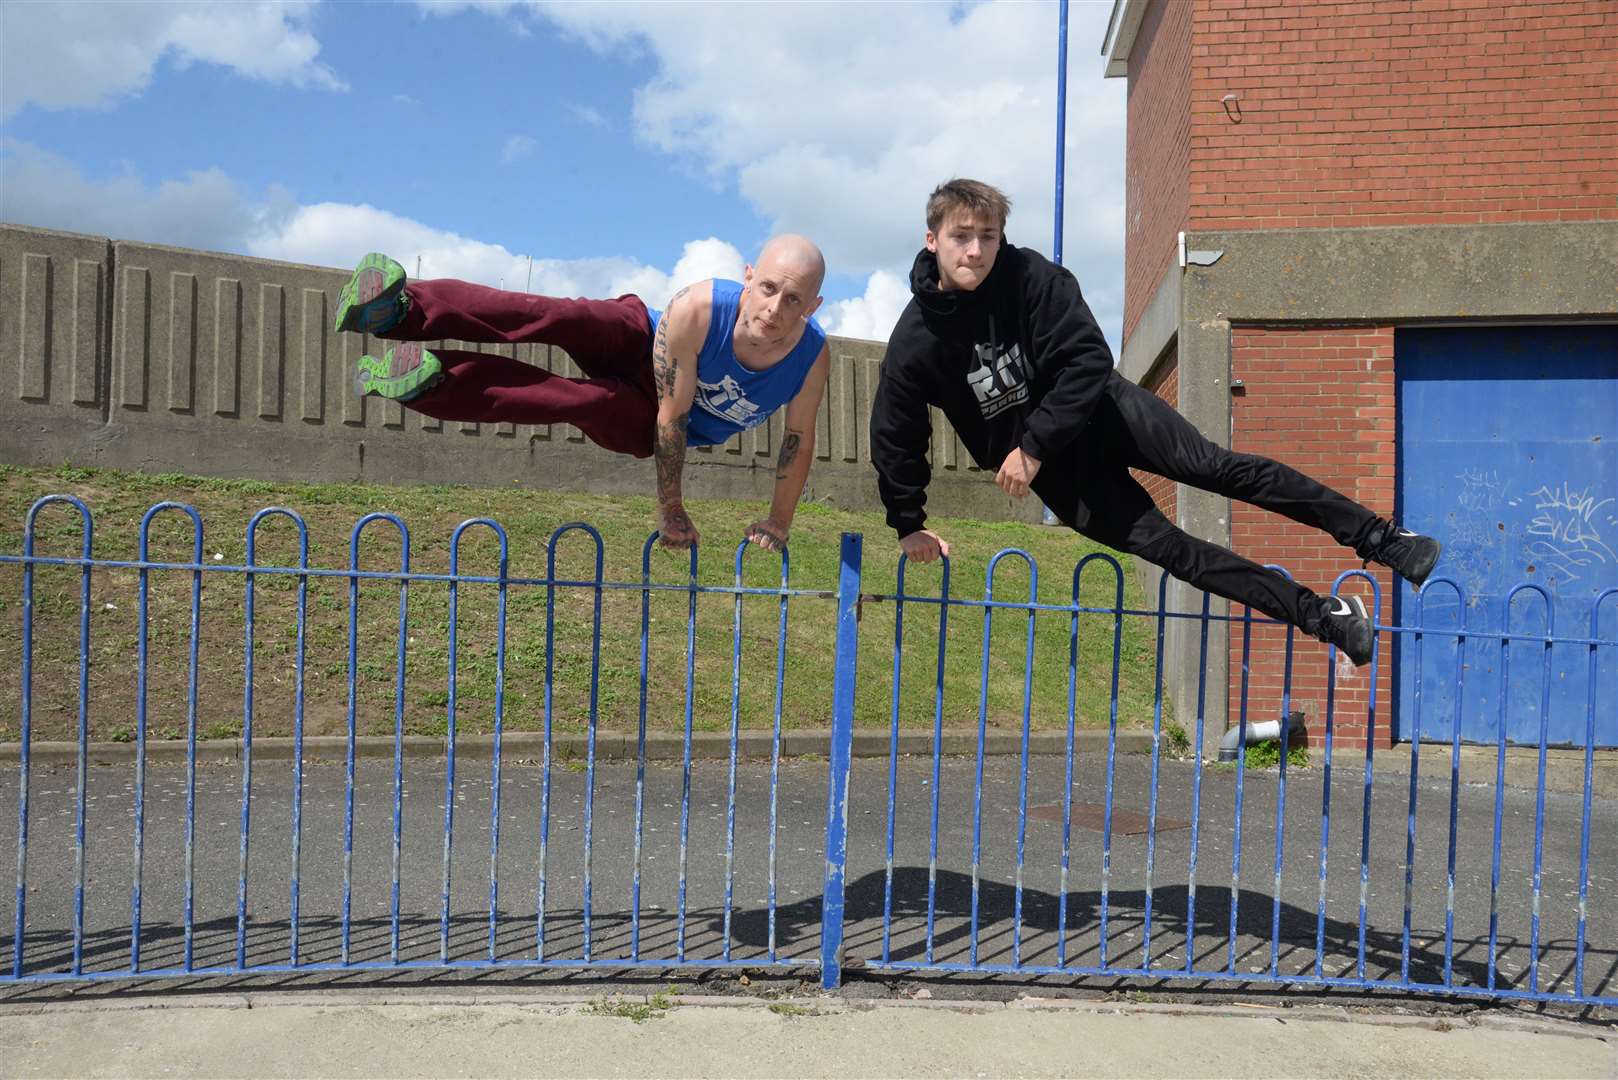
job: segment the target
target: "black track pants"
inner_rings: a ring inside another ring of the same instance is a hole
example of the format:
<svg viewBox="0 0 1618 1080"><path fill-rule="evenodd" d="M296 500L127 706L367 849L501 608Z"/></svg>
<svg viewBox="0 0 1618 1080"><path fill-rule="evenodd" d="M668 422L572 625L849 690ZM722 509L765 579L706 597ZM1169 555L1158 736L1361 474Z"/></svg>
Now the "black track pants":
<svg viewBox="0 0 1618 1080"><path fill-rule="evenodd" d="M1064 458L1059 475L1037 477L1036 487L1051 509L1083 535L1145 559L1205 591L1245 605L1317 636L1327 606L1313 591L1220 546L1193 537L1171 523L1127 470L1131 467L1269 510L1326 532L1346 547L1358 550L1379 521L1371 511L1292 468L1264 457L1227 451L1201 435L1191 423L1155 395L1121 378L1113 378L1088 428Z"/></svg>

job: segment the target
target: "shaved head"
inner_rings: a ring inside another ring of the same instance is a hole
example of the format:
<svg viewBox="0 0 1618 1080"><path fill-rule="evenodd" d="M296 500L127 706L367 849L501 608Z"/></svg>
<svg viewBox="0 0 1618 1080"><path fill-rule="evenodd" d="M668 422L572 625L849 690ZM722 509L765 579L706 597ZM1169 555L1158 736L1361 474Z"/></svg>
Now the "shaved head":
<svg viewBox="0 0 1618 1080"><path fill-rule="evenodd" d="M817 295L823 282L826 270L825 260L819 248L805 237L795 234L780 234L767 241L758 257L758 268L771 267L794 271L801 278L809 295Z"/></svg>
<svg viewBox="0 0 1618 1080"><path fill-rule="evenodd" d="M825 261L818 247L802 235L782 234L770 239L761 250L756 264L745 267L743 292L737 314L736 343L741 347L779 359L801 335L807 322L821 304L819 293L825 274Z"/></svg>

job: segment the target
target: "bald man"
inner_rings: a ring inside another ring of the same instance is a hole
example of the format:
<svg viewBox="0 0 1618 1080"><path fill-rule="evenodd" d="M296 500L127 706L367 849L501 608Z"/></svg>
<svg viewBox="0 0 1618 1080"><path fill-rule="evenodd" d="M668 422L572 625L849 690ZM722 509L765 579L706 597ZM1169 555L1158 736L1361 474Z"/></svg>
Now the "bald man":
<svg viewBox="0 0 1618 1080"><path fill-rule="evenodd" d="M815 421L830 367L824 332L813 319L826 266L817 247L801 236L781 235L770 240L739 282L713 278L680 289L661 313L631 294L611 300L565 299L509 292L454 280L407 282L402 265L382 254L367 254L340 293L335 328L399 341L380 358L363 355L357 365L356 392L388 398L438 420L573 425L604 449L655 459L660 543L671 550L695 546L699 534L683 505L682 476L687 446L720 445L785 407L785 425L769 513L746 530L746 539L772 551L782 551L812 462ZM420 342L446 338L483 343L535 342L560 347L587 375L573 380L500 355L424 348Z"/></svg>

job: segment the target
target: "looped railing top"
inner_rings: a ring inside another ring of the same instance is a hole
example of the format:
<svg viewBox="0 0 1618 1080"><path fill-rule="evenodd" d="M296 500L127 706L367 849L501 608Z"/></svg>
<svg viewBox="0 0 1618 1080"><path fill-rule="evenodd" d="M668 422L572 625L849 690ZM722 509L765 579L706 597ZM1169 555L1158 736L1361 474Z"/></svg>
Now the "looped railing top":
<svg viewBox="0 0 1618 1080"><path fill-rule="evenodd" d="M34 555L35 531L36 519L41 510L52 504L70 505L80 512L82 525L82 558L87 560L92 557L93 515L85 503L75 496L59 494L43 496L33 503L27 513L25 521L23 555L31 559Z"/></svg>
<svg viewBox="0 0 1618 1080"><path fill-rule="evenodd" d="M281 507L269 507L256 512L249 522L246 532L246 562L250 570L257 567L256 547L258 527L268 518L278 516L291 520L298 530L299 544L299 570L307 569L309 553L309 531L304 519L296 511ZM146 562L145 539L145 520L149 519L153 511L170 504L161 504L148 512L147 519L143 519L141 559ZM201 562L200 527L199 522L199 543L197 561Z"/></svg>
<svg viewBox="0 0 1618 1080"><path fill-rule="evenodd" d="M1082 557L1075 566L1073 575L1072 602L1075 607L1079 606L1082 576L1085 568L1093 562L1103 562L1111 566L1114 573L1115 585L1115 608L1121 612L1123 608L1124 586L1124 572L1118 560L1112 556L1103 552L1095 552Z"/></svg>
<svg viewBox="0 0 1618 1080"><path fill-rule="evenodd" d="M351 532L350 545L350 568L356 571L359 569L359 546L362 533L366 526L374 522L386 522L391 524L398 530L401 545L400 574L409 574L411 542L408 526L395 514L384 512L371 512L358 519ZM357 583L357 578L352 578L350 583Z"/></svg>
<svg viewBox="0 0 1618 1080"><path fill-rule="evenodd" d="M643 585L651 585L651 556L654 546L661 536L660 530L654 530L647 537L643 545L642 558ZM689 569L691 586L695 587L697 581L698 565L698 548L694 543L689 550Z"/></svg>
<svg viewBox="0 0 1618 1080"><path fill-rule="evenodd" d="M742 578L744 561L748 548L758 546L748 539L743 539L738 545L735 553L734 566L734 584L739 591L744 583ZM788 587L789 581L790 552L784 544L780 552L781 564L781 573L780 586L783 590Z"/></svg>
<svg viewBox="0 0 1618 1080"><path fill-rule="evenodd" d="M917 599L909 596L906 592L905 587L906 572L911 561L908 556L901 552L898 562L896 581L897 593L896 600ZM949 555L941 555L939 559L941 563L941 573L942 579L939 599L945 602L949 600L949 585L951 569L951 563Z"/></svg>
<svg viewBox="0 0 1618 1080"><path fill-rule="evenodd" d="M144 562L149 560L150 525L156 516L166 510L177 510L188 516L193 524L193 561L199 565L203 560L204 542L204 526L200 515L196 509L188 504L172 501L165 501L155 504L146 511L141 520L139 530L139 557ZM259 517L272 511L263 511L254 519L255 523ZM291 514L290 510L281 512Z"/></svg>

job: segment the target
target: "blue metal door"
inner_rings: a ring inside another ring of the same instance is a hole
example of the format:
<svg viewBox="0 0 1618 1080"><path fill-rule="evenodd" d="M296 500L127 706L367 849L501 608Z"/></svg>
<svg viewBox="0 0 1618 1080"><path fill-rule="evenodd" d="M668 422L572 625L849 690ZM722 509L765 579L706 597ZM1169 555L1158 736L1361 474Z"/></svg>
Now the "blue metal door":
<svg viewBox="0 0 1618 1080"><path fill-rule="evenodd" d="M1543 727L1550 745L1584 746L1593 715L1596 745L1618 746L1618 712L1611 705L1618 680L1618 647L1597 649L1596 709L1590 696L1590 647L1512 641L1507 682L1502 691L1502 650L1498 637L1470 638L1460 659L1454 629L1463 614L1467 631L1499 635L1505 627L1507 597L1518 583L1536 584L1551 599L1557 636L1588 637L1593 605L1605 590L1618 586L1618 326L1401 329L1396 336L1399 517L1406 527L1441 538L1446 547L1434 576L1455 582L1428 584L1421 624L1450 631L1399 635L1395 655L1397 690L1394 726L1399 738L1450 740L1457 710L1464 741L1495 742L1503 721L1510 742L1538 745ZM1512 634L1545 634L1548 607L1540 592L1517 591L1509 610ZM1400 583L1395 610L1402 625L1414 625L1419 610L1408 584ZM1618 638L1618 598L1609 596L1601 606L1601 638ZM1454 690L1459 659L1463 689Z"/></svg>

